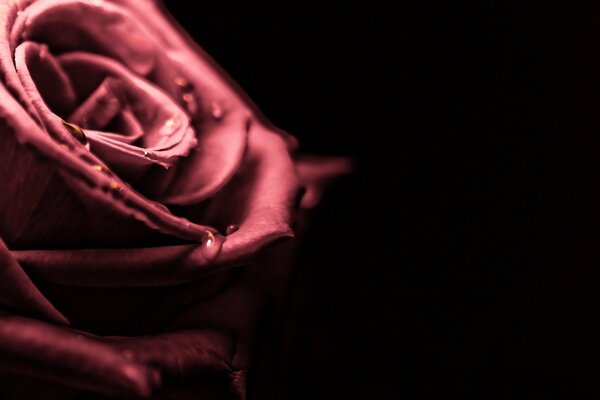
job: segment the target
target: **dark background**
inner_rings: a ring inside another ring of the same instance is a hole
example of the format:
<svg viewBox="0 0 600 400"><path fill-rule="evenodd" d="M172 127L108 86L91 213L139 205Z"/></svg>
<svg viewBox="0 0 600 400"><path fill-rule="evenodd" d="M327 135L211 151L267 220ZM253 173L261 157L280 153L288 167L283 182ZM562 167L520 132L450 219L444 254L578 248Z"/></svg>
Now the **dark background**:
<svg viewBox="0 0 600 400"><path fill-rule="evenodd" d="M372 4L328 10L306 6L266 8L257 3L242 8L224 7L197 14L172 1L171 11L199 43L236 79L274 123L299 137L305 152L354 156L360 162L358 172L335 185L318 211L301 262L308 275L308 287L291 353L293 373L284 382L287 398L387 399L411 392L408 398L456 394L481 398L543 398L589 390L598 394L600 343L600 90L600 8L589 4L556 5L541 1L507 2L489 1L479 5L428 1L394 12Z"/></svg>

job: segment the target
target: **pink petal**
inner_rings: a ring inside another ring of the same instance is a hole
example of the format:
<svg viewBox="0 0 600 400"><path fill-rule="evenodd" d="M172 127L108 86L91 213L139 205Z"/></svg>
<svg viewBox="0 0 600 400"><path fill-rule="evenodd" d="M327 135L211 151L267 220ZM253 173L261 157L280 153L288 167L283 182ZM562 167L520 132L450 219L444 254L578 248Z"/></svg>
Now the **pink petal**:
<svg viewBox="0 0 600 400"><path fill-rule="evenodd" d="M354 168L354 164L352 160L347 157L322 157L303 155L295 158L296 171L305 188L305 192L299 205L303 208L310 209L315 207L319 202L327 186L334 180L339 177L350 173Z"/></svg>
<svg viewBox="0 0 600 400"><path fill-rule="evenodd" d="M35 2L21 11L20 17L25 23L22 29L14 29L12 35L14 41L19 35L24 42L28 40L43 43L54 49L59 49L63 52L77 50L81 51L90 50L98 54L102 54L117 60L139 75L145 75L151 71L155 64L156 54L161 51L157 46L153 36L149 33L141 22L125 8L117 4L105 1L99 6L93 3L74 0L48 0ZM93 23L82 23L82 21L93 21Z"/></svg>
<svg viewBox="0 0 600 400"><path fill-rule="evenodd" d="M205 214L212 218L211 223L224 228L230 224L239 225L239 230L228 236L217 262L228 263L243 259L276 240L294 236L290 226L293 220L299 186L292 161L288 152L286 143L282 137L259 124L250 127L248 151L238 175L211 201L211 205Z"/></svg>
<svg viewBox="0 0 600 400"><path fill-rule="evenodd" d="M203 121L197 128L200 133L197 150L177 164L177 168L166 173L172 175L169 186L161 193L156 193L156 200L167 204L186 205L198 203L219 191L231 178L241 165L247 144L248 118L244 113L236 112L226 116L223 120L218 121L211 118ZM160 173L148 176L146 186L150 192L157 179L161 179Z"/></svg>

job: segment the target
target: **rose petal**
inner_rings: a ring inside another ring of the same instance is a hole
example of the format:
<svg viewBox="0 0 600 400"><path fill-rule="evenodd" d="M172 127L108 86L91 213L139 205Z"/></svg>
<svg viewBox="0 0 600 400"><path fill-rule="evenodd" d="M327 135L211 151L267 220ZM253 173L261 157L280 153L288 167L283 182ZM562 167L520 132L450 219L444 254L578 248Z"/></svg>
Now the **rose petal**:
<svg viewBox="0 0 600 400"><path fill-rule="evenodd" d="M221 121L216 121L212 118L203 121L198 127L200 134L197 150L186 158L180 160L175 169L164 174L168 176L164 178L160 172L149 176L140 185L145 188L145 192L153 193L153 197L166 204L183 205L195 204L211 196L222 188L239 168L247 147L248 118L244 113L238 112L229 115ZM164 180L169 183L165 189L156 181Z"/></svg>
<svg viewBox="0 0 600 400"><path fill-rule="evenodd" d="M325 189L329 183L339 177L350 173L354 168L354 163L349 157L322 157L303 155L295 158L295 162L296 170L302 183L305 188L305 192L301 199L300 206L306 209L314 208L320 201Z"/></svg>
<svg viewBox="0 0 600 400"><path fill-rule="evenodd" d="M104 141L101 132L89 136L93 143L99 142L105 146L97 146L99 156L118 172L127 172L130 167L128 159L137 165L148 165L158 163L166 167L170 166L177 157L185 156L196 144L194 132L189 126L189 120L185 113L159 90L133 75L118 64L104 57L83 53L70 53L59 58L59 65L66 71L80 95L93 94L93 89L99 87L109 77L120 80L121 84L110 89L114 91L119 90L123 98L127 98L128 106L138 118L144 130L142 148L108 138ZM15 58L18 73L28 94L41 117L48 123L54 118L53 111L49 109L40 94L37 82L30 72L30 65L41 59L39 54L44 48L32 42L26 42L16 47ZM152 157L144 156L147 151L152 151ZM43 59L52 59L49 54ZM77 116L83 119L85 115Z"/></svg>
<svg viewBox="0 0 600 400"><path fill-rule="evenodd" d="M204 329L192 329L166 333L158 335L135 338L121 337L112 337L104 339L107 343L129 354L131 359L155 368L172 377L183 376L204 372L227 373L231 372L231 362L235 349L235 339L221 332Z"/></svg>
<svg viewBox="0 0 600 400"><path fill-rule="evenodd" d="M157 371L138 362L132 361L119 351L91 336L82 334L72 330L51 325L31 319L8 315L0 315L0 368L8 370L13 373L19 373L111 395L123 395L147 397L160 385L161 377Z"/></svg>
<svg viewBox="0 0 600 400"><path fill-rule="evenodd" d="M189 79L196 88L196 92L209 99L228 105L232 108L246 109L252 115L252 120L266 127L281 136L289 149L295 149L298 144L297 139L279 128L274 127L271 123L250 98L239 86L190 36L169 13L163 2L150 0L141 1L137 0L120 0L133 14L144 15L144 24L146 28L154 37L162 39L162 47L169 49L166 54L170 62L179 67L183 76Z"/></svg>
<svg viewBox="0 0 600 400"><path fill-rule="evenodd" d="M45 319L61 324L68 324L68 320L48 301L34 285L18 263L12 256L2 240L0 238L0 305L8 307L12 309L39 316Z"/></svg>
<svg viewBox="0 0 600 400"><path fill-rule="evenodd" d="M99 3L91 1L71 0L47 0L35 2L27 7L20 13L20 17L23 21L22 25L17 25L13 28L12 37L14 43L18 40L29 40L47 44L51 48L63 52L76 50L84 51L88 50L98 54L102 54L117 60L139 75L145 75L154 67L156 55L160 50L142 23L125 8L117 4L106 2ZM93 23L82 23L82 21L93 21Z"/></svg>
<svg viewBox="0 0 600 400"><path fill-rule="evenodd" d="M35 277L47 299L69 319L72 327L97 335L139 336L168 331L165 327L173 322L177 315L194 303L208 301L229 289L231 283L240 271L235 269L205 277L185 284L140 287L132 286L113 287L64 285L41 280Z"/></svg>
<svg viewBox="0 0 600 400"><path fill-rule="evenodd" d="M240 229L228 236L218 260L220 262L226 263L245 258L277 239L294 236L291 226L298 192L300 188L291 158L288 153L286 143L282 137L261 125L257 124L250 127L248 153L240 170L240 174L216 196L206 214L215 218L212 222L217 226L238 225Z"/></svg>
<svg viewBox="0 0 600 400"><path fill-rule="evenodd" d="M59 115L68 115L75 107L77 96L69 78L54 57L49 53L46 45L38 45L32 43L29 45L36 48L29 52L28 66L29 72L35 79L40 95L52 110Z"/></svg>
<svg viewBox="0 0 600 400"><path fill-rule="evenodd" d="M205 257L203 248L197 245L182 245L127 249L83 249L61 250L17 250L12 253L31 273L43 280L59 284L82 286L113 287L129 287L170 285L183 283L195 280L217 271L217 267L210 258Z"/></svg>

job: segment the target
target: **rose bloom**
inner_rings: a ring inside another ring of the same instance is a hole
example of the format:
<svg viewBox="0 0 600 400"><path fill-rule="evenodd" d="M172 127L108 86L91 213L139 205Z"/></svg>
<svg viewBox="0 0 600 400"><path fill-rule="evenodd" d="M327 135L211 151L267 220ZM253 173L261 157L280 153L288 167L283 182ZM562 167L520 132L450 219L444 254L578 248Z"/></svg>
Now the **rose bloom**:
<svg viewBox="0 0 600 400"><path fill-rule="evenodd" d="M294 226L302 226L306 210L316 205L328 180L350 169L347 159L303 157L297 154L297 140L272 125L219 67L178 27L154 0L3 0L0 9L0 399L184 398L244 398L247 372L252 370L257 339L284 314L282 304L295 254Z"/></svg>

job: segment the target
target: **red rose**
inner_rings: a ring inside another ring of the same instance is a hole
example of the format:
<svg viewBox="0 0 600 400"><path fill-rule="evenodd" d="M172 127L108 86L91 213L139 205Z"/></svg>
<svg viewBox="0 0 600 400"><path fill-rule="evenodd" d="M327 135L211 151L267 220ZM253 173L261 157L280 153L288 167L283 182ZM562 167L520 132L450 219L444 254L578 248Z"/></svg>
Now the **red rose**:
<svg viewBox="0 0 600 400"><path fill-rule="evenodd" d="M220 376L241 395L244 391L244 373L249 366L257 322L270 298L276 298L285 286L293 243L262 249L294 234L291 228L302 188L307 192L300 203L309 208L317 204L324 180L348 169L347 160L302 159L294 155L296 139L272 126L231 80L162 11L161 5L149 0L10 0L0 3L0 218L0 366L11 379L0 379L0 398L52 398L54 387L76 396L82 390L117 396L146 396L188 386L176 383L192 379L197 387L187 394L195 398L206 389L205 379L218 386Z"/></svg>

